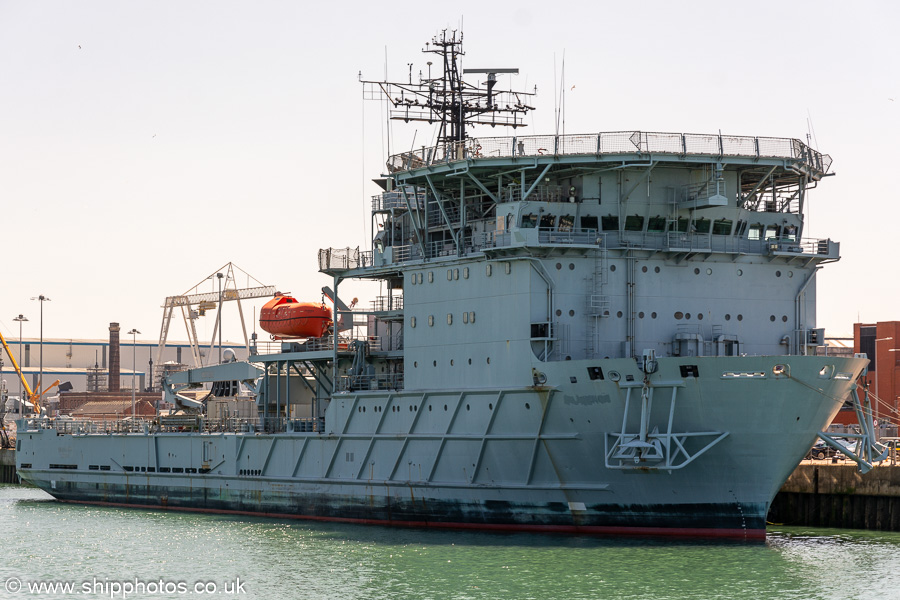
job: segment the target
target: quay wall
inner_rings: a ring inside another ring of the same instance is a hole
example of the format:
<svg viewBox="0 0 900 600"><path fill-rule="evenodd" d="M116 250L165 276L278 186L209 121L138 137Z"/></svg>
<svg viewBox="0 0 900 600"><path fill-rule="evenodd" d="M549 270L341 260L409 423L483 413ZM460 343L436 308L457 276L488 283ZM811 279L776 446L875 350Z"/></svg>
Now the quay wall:
<svg viewBox="0 0 900 600"><path fill-rule="evenodd" d="M877 466L865 474L860 474L854 463L840 464L805 462L798 466L775 497L769 512L768 521L775 524L894 531L900 531L900 466Z"/></svg>
<svg viewBox="0 0 900 600"><path fill-rule="evenodd" d="M0 483L6 484L9 483L20 483L16 474L15 450L11 448L7 449L0 449Z"/></svg>

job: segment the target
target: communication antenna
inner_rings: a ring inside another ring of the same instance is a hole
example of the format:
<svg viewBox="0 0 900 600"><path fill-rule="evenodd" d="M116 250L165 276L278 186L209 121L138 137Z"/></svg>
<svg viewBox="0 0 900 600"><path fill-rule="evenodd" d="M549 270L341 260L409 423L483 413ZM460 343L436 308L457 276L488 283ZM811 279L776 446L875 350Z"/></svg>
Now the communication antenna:
<svg viewBox="0 0 900 600"><path fill-rule="evenodd" d="M461 69L461 58L464 54L462 44L463 36L461 32L444 30L424 47L423 53L436 55L435 61L427 61L427 77L423 75L416 84L412 77L412 64L408 63L410 82L373 81L364 81L364 98L376 100L385 99L390 105L388 120L421 121L437 125L437 144L449 146L467 139L467 126L478 125L525 127L523 116L534 108L526 102L533 93L497 89L497 74L518 74L517 68L491 68ZM487 74L486 81L475 85L461 78L465 74ZM432 66L439 72L433 73Z"/></svg>

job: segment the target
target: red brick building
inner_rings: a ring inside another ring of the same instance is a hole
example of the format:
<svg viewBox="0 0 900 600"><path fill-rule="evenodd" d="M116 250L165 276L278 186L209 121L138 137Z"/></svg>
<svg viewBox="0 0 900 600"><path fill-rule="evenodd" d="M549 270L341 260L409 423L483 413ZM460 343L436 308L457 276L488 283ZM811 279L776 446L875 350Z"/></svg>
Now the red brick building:
<svg viewBox="0 0 900 600"><path fill-rule="evenodd" d="M860 386L867 384L872 404L873 414L881 427L900 425L900 414L898 414L898 396L900 396L900 344L900 322L895 321L873 323L854 323L853 349L855 353L865 353L870 361L867 374L860 379ZM834 419L834 423L850 424L857 422L853 411L842 410Z"/></svg>

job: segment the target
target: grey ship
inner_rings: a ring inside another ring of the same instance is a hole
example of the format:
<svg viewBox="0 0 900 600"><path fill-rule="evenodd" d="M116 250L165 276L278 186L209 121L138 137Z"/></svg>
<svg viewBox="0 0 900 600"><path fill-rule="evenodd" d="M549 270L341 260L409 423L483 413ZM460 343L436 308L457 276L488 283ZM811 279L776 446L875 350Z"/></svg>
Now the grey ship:
<svg viewBox="0 0 900 600"><path fill-rule="evenodd" d="M36 418L19 421L17 466L20 477L63 501L423 527L607 534L659 534L763 538L768 508L777 490L853 390L867 359L815 356L825 333L815 325L815 273L840 257L836 241L804 238L806 193L830 172L831 158L795 139L630 131L573 135L473 137L466 131L475 125L509 126L518 135L529 107L529 94L495 89L503 69L462 70L462 35L444 31L425 48L443 64L442 73L406 83L363 82L367 93L389 99L391 118L435 123L438 144L391 156L372 205L373 247L320 250L319 271L330 276L335 304L331 328L322 338L284 339L275 351L167 377L165 396L183 410L147 423L84 423ZM255 417L223 417L182 392L211 381L215 395L251 390ZM338 299L341 284L351 278L382 282L387 293L366 310L351 309ZM464 82L464 72L484 77L483 85Z"/></svg>

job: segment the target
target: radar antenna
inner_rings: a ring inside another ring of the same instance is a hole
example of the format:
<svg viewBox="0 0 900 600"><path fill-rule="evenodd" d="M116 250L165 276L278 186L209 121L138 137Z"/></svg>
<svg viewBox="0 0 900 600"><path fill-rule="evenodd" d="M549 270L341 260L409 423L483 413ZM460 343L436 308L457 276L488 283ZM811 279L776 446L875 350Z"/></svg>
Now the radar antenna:
<svg viewBox="0 0 900 600"><path fill-rule="evenodd" d="M518 68L461 69L462 45L462 32L444 30L422 49L424 53L437 55L443 64L442 72L433 78L431 71L432 61L428 62L428 74L425 78L420 71L418 83L413 83L411 63L409 83L381 81L363 81L366 99L387 99L393 108L388 112L390 120L421 121L438 124L437 145L445 145L448 152L454 144L465 141L467 137L466 125L510 126L514 128L526 126L522 117L534 108L525 102L537 92L520 92L495 89L498 74L518 74ZM483 87L463 81L461 74L487 74L487 79Z"/></svg>

